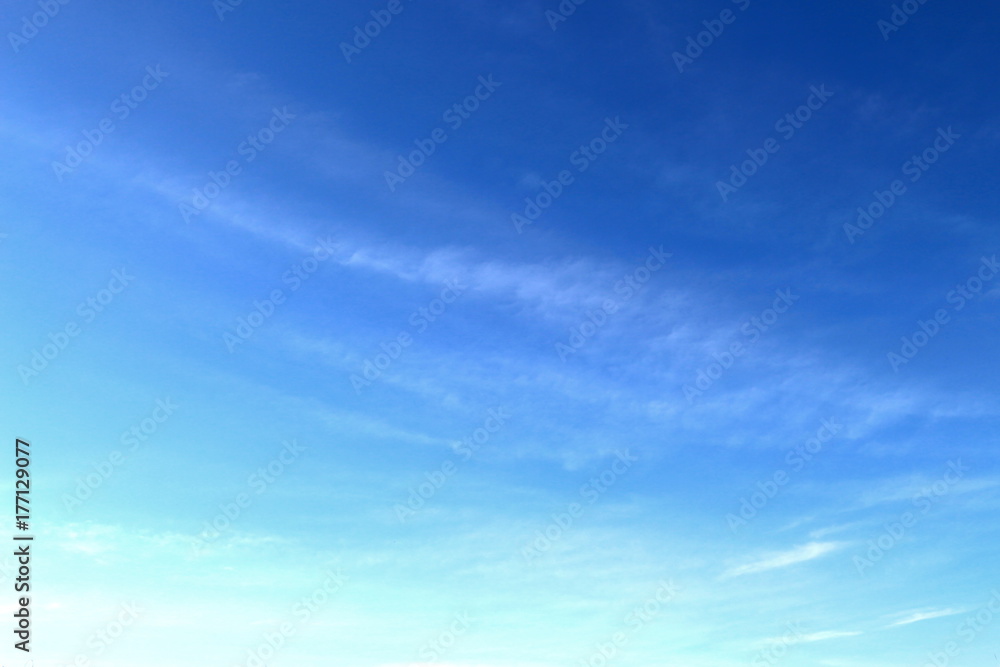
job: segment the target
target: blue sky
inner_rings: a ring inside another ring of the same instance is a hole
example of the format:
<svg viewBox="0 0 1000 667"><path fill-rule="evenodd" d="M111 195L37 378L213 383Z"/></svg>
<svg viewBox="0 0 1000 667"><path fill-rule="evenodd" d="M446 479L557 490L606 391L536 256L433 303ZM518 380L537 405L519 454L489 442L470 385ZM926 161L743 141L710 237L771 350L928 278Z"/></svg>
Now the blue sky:
<svg viewBox="0 0 1000 667"><path fill-rule="evenodd" d="M0 249L5 437L33 443L32 656L3 645L4 664L127 666L352 664L361 667L713 666L996 666L1000 643L998 412L996 154L1000 136L995 4L984 2L793 6L759 2L418 2L93 4L13 1L4 5ZM5 614L14 611L11 556L0 560Z"/></svg>

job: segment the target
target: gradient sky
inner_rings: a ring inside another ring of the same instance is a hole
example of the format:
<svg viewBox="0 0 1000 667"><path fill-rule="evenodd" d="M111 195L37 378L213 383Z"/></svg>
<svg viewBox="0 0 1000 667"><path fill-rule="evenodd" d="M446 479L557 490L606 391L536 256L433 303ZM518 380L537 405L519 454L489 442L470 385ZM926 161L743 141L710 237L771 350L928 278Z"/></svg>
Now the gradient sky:
<svg viewBox="0 0 1000 667"><path fill-rule="evenodd" d="M996 3L929 1L895 17L892 3L566 2L556 0L212 4L12 0L3 5L0 114L3 436L32 442L33 666L156 667L197 665L531 667L700 667L761 666L898 667L931 664L995 667L1000 652L998 322L996 153L1000 142ZM28 664L10 644L12 556L1 559L4 665ZM347 49L373 15L389 23ZM425 147L412 174L399 163ZM13 460L1 487L12 492Z"/></svg>

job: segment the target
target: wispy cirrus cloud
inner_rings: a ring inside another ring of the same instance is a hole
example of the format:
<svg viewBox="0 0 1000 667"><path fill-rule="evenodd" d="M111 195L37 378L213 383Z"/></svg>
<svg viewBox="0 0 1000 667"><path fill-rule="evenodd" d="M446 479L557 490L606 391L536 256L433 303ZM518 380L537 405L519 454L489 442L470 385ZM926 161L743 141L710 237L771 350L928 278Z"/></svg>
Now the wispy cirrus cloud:
<svg viewBox="0 0 1000 667"><path fill-rule="evenodd" d="M725 579L753 574L791 566L819 558L846 546L843 542L811 542L786 551L771 553L760 559L750 563L731 568L722 574L722 578Z"/></svg>
<svg viewBox="0 0 1000 667"><path fill-rule="evenodd" d="M918 611L912 612L900 619L885 627L891 628L910 624L926 620L950 616L962 613L961 609L946 608L946 609L927 611Z"/></svg>
<svg viewBox="0 0 1000 667"><path fill-rule="evenodd" d="M809 643L834 639L858 636L864 634L862 631L830 631L828 630L809 633L791 634L787 634L783 636L766 638L760 641L757 645L764 646L779 644L790 644Z"/></svg>
<svg viewBox="0 0 1000 667"><path fill-rule="evenodd" d="M821 632L809 633L798 638L798 642L806 643L841 638L857 636L863 634L861 631L819 631Z"/></svg>

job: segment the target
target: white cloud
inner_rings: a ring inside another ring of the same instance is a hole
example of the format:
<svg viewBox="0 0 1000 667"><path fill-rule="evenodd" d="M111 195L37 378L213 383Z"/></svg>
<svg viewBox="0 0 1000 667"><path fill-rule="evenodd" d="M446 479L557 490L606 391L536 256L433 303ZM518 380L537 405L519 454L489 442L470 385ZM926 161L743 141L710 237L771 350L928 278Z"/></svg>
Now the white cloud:
<svg viewBox="0 0 1000 667"><path fill-rule="evenodd" d="M947 608L947 609L928 611L921 611L913 612L901 619L887 626L890 628L915 623L920 621L949 616L962 613L962 610Z"/></svg>
<svg viewBox="0 0 1000 667"><path fill-rule="evenodd" d="M729 578L762 572L786 567L816 559L843 547L845 543L835 542L812 542L783 552L772 553L757 561L729 569L723 574L723 578Z"/></svg>
<svg viewBox="0 0 1000 667"><path fill-rule="evenodd" d="M773 637L757 642L761 646L773 646L779 644L789 644L808 643L840 638L857 636L863 634L861 631L820 631L818 632L791 635L787 634L780 637Z"/></svg>
<svg viewBox="0 0 1000 667"><path fill-rule="evenodd" d="M797 640L804 643L847 637L857 636L863 633L859 631L822 631L803 635Z"/></svg>

